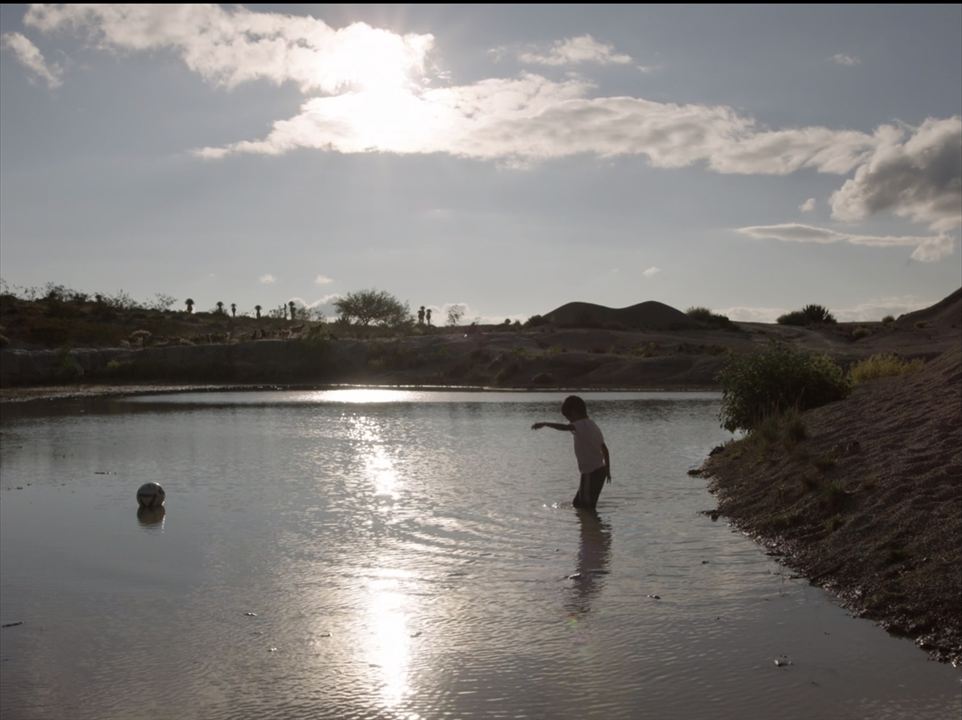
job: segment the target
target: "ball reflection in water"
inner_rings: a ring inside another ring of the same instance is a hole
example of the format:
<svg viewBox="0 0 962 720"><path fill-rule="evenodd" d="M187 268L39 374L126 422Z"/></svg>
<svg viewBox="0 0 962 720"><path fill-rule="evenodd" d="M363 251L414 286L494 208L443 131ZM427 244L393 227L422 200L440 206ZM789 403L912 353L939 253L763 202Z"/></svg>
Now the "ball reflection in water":
<svg viewBox="0 0 962 720"><path fill-rule="evenodd" d="M142 526L154 526L162 523L165 516L165 508L161 505L151 508L139 507L137 511L137 516L138 520Z"/></svg>

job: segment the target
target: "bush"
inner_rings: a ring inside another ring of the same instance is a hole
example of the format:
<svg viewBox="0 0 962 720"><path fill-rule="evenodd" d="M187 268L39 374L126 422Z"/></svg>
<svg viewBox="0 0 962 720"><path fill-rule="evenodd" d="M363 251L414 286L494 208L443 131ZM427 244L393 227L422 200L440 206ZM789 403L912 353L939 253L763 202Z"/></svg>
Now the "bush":
<svg viewBox="0 0 962 720"><path fill-rule="evenodd" d="M850 370L850 379L853 384L858 384L867 380L876 378L901 375L918 370L924 363L920 360L905 361L893 354L876 354L854 365Z"/></svg>
<svg viewBox="0 0 962 720"><path fill-rule="evenodd" d="M724 428L733 432L739 429L751 431L762 419L793 409L800 411L820 406L846 396L852 387L839 366L827 356L800 353L781 345L772 345L767 350L747 356L732 356L718 377L723 392L720 419Z"/></svg>
<svg viewBox="0 0 962 720"><path fill-rule="evenodd" d="M884 324L893 323L895 319L893 315L888 315L884 317L883 318L881 322Z"/></svg>
<svg viewBox="0 0 962 720"><path fill-rule="evenodd" d="M807 326L808 325L825 323L830 324L836 324L836 319L825 307L818 305L811 304L806 306L800 311L796 311L780 316L777 320L778 324Z"/></svg>
<svg viewBox="0 0 962 720"><path fill-rule="evenodd" d="M703 324L711 325L726 329L737 329L727 316L713 313L710 309L703 307L691 307L686 310L686 314L692 319Z"/></svg>

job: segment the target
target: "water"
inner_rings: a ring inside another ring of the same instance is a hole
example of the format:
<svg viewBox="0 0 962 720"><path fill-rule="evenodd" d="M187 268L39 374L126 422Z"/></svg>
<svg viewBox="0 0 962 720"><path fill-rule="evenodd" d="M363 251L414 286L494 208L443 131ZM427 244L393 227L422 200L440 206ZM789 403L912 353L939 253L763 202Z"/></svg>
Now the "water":
<svg viewBox="0 0 962 720"><path fill-rule="evenodd" d="M560 393L344 391L189 394L4 407L0 469L0 620L24 624L2 630L0 714L6 720L60 718L392 718L959 718L960 671L929 661L913 644L849 616L820 591L773 562L757 544L697 512L715 506L703 480L686 475L727 434L717 426L717 394L613 393L584 395L611 448L614 482L603 491L596 516L571 508L577 481L571 438L552 429L529 430L535 420L560 421ZM168 494L164 516L138 517L134 492L147 481L161 482Z"/></svg>

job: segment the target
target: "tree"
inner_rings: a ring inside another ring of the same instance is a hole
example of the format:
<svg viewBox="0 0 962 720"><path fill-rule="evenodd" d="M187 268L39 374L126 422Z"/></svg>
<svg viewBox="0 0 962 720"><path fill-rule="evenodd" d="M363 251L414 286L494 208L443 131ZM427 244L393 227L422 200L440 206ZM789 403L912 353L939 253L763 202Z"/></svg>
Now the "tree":
<svg viewBox="0 0 962 720"><path fill-rule="evenodd" d="M218 315L219 314L224 314L224 303L221 301L217 301L216 306Z"/></svg>
<svg viewBox="0 0 962 720"><path fill-rule="evenodd" d="M431 326L431 319L432 311L429 307L427 310L426 308L426 322L428 326Z"/></svg>
<svg viewBox="0 0 962 720"><path fill-rule="evenodd" d="M409 307L387 292L374 290L364 290L353 293L349 293L334 302L336 308L341 320L347 322L355 321L362 326L367 326L371 324L390 326L401 325L410 319Z"/></svg>
<svg viewBox="0 0 962 720"><path fill-rule="evenodd" d="M188 297L185 301L185 306L186 304L188 314L191 314L193 311L193 306L195 303L193 299L189 298Z"/></svg>
<svg viewBox="0 0 962 720"><path fill-rule="evenodd" d="M257 320L258 319L260 319L261 315L262 306L258 304L259 305L255 305L255 310Z"/></svg>
<svg viewBox="0 0 962 720"><path fill-rule="evenodd" d="M459 325L459 324L465 313L465 306L458 304L456 304L449 307L447 313L447 325L453 327Z"/></svg>
<svg viewBox="0 0 962 720"><path fill-rule="evenodd" d="M290 313L290 319L293 321L295 318L295 304L293 300L292 300L287 304L289 305Z"/></svg>
<svg viewBox="0 0 962 720"><path fill-rule="evenodd" d="M235 303L231 303L231 311L232 317L236 317L236 305Z"/></svg>

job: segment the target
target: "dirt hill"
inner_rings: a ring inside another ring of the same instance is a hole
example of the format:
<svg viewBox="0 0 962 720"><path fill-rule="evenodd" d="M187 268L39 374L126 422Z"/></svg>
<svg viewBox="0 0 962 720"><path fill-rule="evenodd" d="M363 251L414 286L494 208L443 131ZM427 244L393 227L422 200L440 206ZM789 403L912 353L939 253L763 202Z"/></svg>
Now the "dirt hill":
<svg viewBox="0 0 962 720"><path fill-rule="evenodd" d="M584 302L570 302L544 315L544 319L559 327L604 328L630 330L673 330L696 329L702 326L682 312L665 304L654 301L649 301L618 309Z"/></svg>

